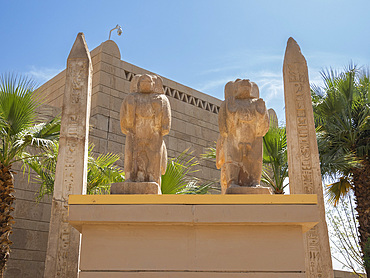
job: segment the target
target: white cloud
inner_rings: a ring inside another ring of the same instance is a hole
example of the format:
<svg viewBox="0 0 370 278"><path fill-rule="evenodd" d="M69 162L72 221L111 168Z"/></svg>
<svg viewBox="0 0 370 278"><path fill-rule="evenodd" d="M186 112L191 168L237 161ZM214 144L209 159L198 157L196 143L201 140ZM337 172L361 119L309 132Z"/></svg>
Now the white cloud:
<svg viewBox="0 0 370 278"><path fill-rule="evenodd" d="M202 92L211 91L215 89L220 89L221 87L223 88L226 84L228 82L236 79L237 77L230 76L225 78L220 79L216 79L207 81L201 85L197 86L197 89Z"/></svg>
<svg viewBox="0 0 370 278"><path fill-rule="evenodd" d="M256 83L259 84L260 91L261 97L263 97L265 101L269 101L277 97L281 98L281 97L285 96L283 94L283 84L281 79L262 79L260 80L256 80Z"/></svg>
<svg viewBox="0 0 370 278"><path fill-rule="evenodd" d="M262 96L265 100L269 100L279 95L283 96L282 74L279 72L268 71L262 70L248 75L244 73L238 73L221 78L207 80L207 81L197 87L197 89L203 92L216 91L222 91L227 82L232 81L238 78L248 78L257 84L260 90L261 98Z"/></svg>
<svg viewBox="0 0 370 278"><path fill-rule="evenodd" d="M38 84L42 84L49 80L56 75L62 71L64 69L46 68L44 67L38 68L34 66L31 66L31 68L26 74L33 78Z"/></svg>

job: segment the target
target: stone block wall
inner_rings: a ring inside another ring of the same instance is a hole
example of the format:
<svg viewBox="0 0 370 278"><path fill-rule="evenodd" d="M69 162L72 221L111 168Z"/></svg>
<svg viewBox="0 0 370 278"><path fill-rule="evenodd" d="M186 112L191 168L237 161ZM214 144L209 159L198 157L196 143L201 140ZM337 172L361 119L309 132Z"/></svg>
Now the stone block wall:
<svg viewBox="0 0 370 278"><path fill-rule="evenodd" d="M123 167L124 144L125 138L120 129L120 107L123 99L129 92L130 82L135 74L152 73L148 71L121 60L121 56L117 45L112 41L106 41L91 52L93 68L92 100L90 126L90 142L95 145L94 152L99 153L113 152L121 155L122 160L118 161L118 165ZM215 98L168 79L163 77L164 90L171 104L172 120L172 127L169 135L165 137L169 157L175 157L188 148L198 157L209 147L214 145L218 135L217 115L221 101ZM47 105L61 108L63 101L65 70L40 87L47 96ZM215 167L214 162L207 160L200 160L200 171L195 174L197 177L208 180L219 180L219 172Z"/></svg>
<svg viewBox="0 0 370 278"><path fill-rule="evenodd" d="M120 130L120 107L123 99L129 92L130 82L135 74L152 73L148 71L121 60L118 48L112 41L107 41L92 52L93 68L94 66L90 140L94 144L96 153L113 152L123 154L125 137ZM212 146L217 139L218 135L217 114L221 101L217 99L163 77L164 90L171 104L172 126L169 135L165 137L169 157L175 157L189 147L197 157L205 152L207 147ZM200 178L210 180L219 178L219 173L212 161L201 160L200 171L195 174ZM123 155L118 164L123 167Z"/></svg>

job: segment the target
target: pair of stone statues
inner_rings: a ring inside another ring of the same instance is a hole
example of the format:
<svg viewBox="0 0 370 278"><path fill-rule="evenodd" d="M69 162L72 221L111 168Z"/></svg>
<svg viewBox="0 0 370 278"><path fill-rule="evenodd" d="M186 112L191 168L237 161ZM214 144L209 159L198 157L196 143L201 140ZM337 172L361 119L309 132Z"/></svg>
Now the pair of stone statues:
<svg viewBox="0 0 370 278"><path fill-rule="evenodd" d="M111 192L117 194L160 194L161 175L165 173L167 162L167 152L163 137L169 133L171 124L171 113L169 101L164 94L162 79L155 75L144 74L135 76L131 82L130 94L124 99L121 108L121 130L126 136L124 169L125 167L126 182L112 185ZM264 102L259 96L259 91L256 84L247 80L238 79L225 85L225 100L221 105L218 118L220 134L217 144L216 161L217 168L221 168L221 186L223 194L233 194L270 193L269 189L260 186L262 167L262 138L269 129L268 113Z"/></svg>

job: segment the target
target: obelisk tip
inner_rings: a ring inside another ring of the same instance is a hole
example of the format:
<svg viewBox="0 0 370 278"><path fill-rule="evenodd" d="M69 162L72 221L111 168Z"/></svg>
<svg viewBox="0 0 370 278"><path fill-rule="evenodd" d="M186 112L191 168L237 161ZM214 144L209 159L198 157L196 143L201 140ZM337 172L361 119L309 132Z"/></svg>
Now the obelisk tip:
<svg viewBox="0 0 370 278"><path fill-rule="evenodd" d="M83 58L91 60L90 59L90 55L85 39L84 35L82 32L78 33L78 34L68 57L68 59L75 58Z"/></svg>
<svg viewBox="0 0 370 278"><path fill-rule="evenodd" d="M290 37L287 42L287 45L285 53L285 57L284 62L287 62L288 59L291 62L297 61L296 62L304 60L305 62L305 59L301 52L301 50L297 42L291 37Z"/></svg>
<svg viewBox="0 0 370 278"><path fill-rule="evenodd" d="M287 49L291 49L298 50L300 53L300 48L297 42L291 37L290 37L287 42Z"/></svg>

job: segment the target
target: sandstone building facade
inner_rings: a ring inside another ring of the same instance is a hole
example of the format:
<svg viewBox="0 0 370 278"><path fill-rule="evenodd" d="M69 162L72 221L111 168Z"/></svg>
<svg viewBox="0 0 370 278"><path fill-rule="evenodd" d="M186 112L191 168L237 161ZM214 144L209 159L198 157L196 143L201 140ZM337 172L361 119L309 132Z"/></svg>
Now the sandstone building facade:
<svg viewBox="0 0 370 278"><path fill-rule="evenodd" d="M89 142L95 144L94 153L106 153L110 152L120 154L121 158L117 164L123 168L123 157L125 138L120 129L120 107L123 99L129 92L130 82L136 74L152 73L122 60L121 55L117 45L110 39L91 51L91 55L93 67L93 77ZM169 157L175 157L188 148L198 157L200 163L199 170L194 175L205 180L219 180L220 174L213 161L199 158L200 154L205 153L207 148L214 145L218 135L218 113L221 100L195 90L166 78L162 77L165 93L170 102L172 115L172 126L169 135L164 137ZM51 204L51 199L45 198L36 204L35 195L39 187L37 184L27 181L27 177L22 175L22 171L18 171L15 182L16 196L14 217L15 217L14 231L12 236L13 246L5 277L43 277L49 227ZM39 110L40 120L44 121L60 114L63 100L66 72L65 70L40 87L47 97L45 104Z"/></svg>

